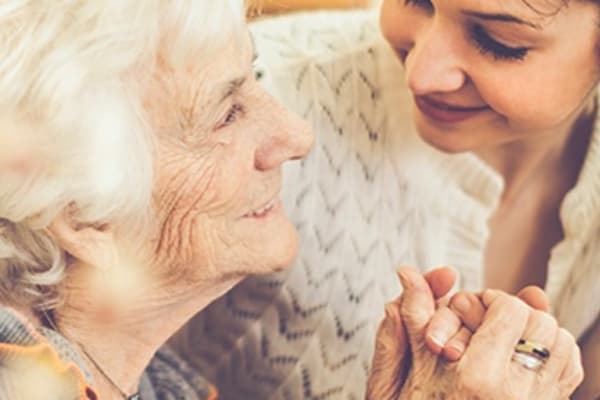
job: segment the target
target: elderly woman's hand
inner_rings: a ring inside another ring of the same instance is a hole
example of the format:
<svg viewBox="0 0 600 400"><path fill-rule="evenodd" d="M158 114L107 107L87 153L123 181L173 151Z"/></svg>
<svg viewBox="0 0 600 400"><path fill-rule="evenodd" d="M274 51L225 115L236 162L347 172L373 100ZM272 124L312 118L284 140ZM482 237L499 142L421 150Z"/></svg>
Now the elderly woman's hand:
<svg viewBox="0 0 600 400"><path fill-rule="evenodd" d="M518 299L497 291L486 291L481 297L486 310L483 322L473 336L460 361L449 363L429 351L425 342L427 328L434 313L433 296L425 281L416 273L406 270L403 275L404 292L402 301L397 304L398 308L396 316L401 315L411 347L412 365L406 381L401 377L394 393L390 392L376 398L371 391L367 398L394 399L437 398L441 396L460 399L478 398L493 399L560 399L568 397L582 380L583 374L580 362L579 350L572 336L557 326L555 320L547 313L534 310ZM512 360L516 344L522 337L531 340L550 350L550 359L537 371L529 370ZM369 387L378 386L372 383Z"/></svg>
<svg viewBox="0 0 600 400"><path fill-rule="evenodd" d="M376 340L376 346L367 392L367 398L375 400L395 399L404 383L410 368L410 359L408 338L402 318L399 313L404 296L401 296L386 306L386 316L380 325ZM439 268L426 273L423 277L426 282L430 296L424 300L423 308L433 307L434 300L442 299L451 289L456 279L456 272L449 268ZM456 332L460 327L460 323L458 326L453 325ZM421 307L415 308L418 312Z"/></svg>

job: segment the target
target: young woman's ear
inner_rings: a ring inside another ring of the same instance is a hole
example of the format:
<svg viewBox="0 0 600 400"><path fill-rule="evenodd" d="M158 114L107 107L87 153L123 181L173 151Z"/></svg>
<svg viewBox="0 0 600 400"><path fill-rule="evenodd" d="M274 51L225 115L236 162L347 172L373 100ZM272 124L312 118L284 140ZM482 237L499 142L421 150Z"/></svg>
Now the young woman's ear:
<svg viewBox="0 0 600 400"><path fill-rule="evenodd" d="M116 265L118 261L118 254L113 232L109 225L97 226L78 224L65 210L55 217L49 227L49 231L55 239L60 247L80 262L96 267L104 269L108 269Z"/></svg>

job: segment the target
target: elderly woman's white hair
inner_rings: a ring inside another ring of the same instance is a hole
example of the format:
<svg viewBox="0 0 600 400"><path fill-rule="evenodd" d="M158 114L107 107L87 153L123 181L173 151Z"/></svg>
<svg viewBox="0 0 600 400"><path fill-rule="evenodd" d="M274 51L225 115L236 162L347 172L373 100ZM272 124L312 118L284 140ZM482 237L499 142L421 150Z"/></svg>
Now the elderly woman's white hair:
<svg viewBox="0 0 600 400"><path fill-rule="evenodd" d="M142 106L142 89L159 64L174 69L184 66L193 58L196 63L234 34L241 34L244 10L241 0L4 0L0 5L0 137L30 139L35 146L36 168L27 174L15 176L0 170L0 302L45 309L54 307L60 299L58 287L65 273L66 256L47 232L48 225L58 213L67 208L79 224L107 224L132 226L132 221L140 221L149 208L152 188L152 157L151 136ZM237 27L235 32L222 31L227 27ZM160 44L169 42L169 48Z"/></svg>

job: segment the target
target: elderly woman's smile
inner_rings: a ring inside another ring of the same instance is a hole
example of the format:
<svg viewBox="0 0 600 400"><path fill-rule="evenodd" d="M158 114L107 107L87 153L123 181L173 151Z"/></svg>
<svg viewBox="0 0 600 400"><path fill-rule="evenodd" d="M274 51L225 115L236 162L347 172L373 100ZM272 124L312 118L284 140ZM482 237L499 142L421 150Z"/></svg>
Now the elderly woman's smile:
<svg viewBox="0 0 600 400"><path fill-rule="evenodd" d="M251 211L243 215L244 218L261 219L265 218L275 212L280 210L280 200L274 198L266 203L266 204Z"/></svg>

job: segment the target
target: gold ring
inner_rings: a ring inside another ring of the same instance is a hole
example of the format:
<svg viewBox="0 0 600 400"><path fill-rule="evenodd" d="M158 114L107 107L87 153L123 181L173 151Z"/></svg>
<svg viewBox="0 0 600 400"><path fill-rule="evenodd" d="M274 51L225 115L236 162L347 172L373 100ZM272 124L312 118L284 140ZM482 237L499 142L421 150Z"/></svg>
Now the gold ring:
<svg viewBox="0 0 600 400"><path fill-rule="evenodd" d="M526 340L521 338L515 348L516 353L526 354L537 358L544 362L550 357L550 352L548 349L541 345L532 341Z"/></svg>

